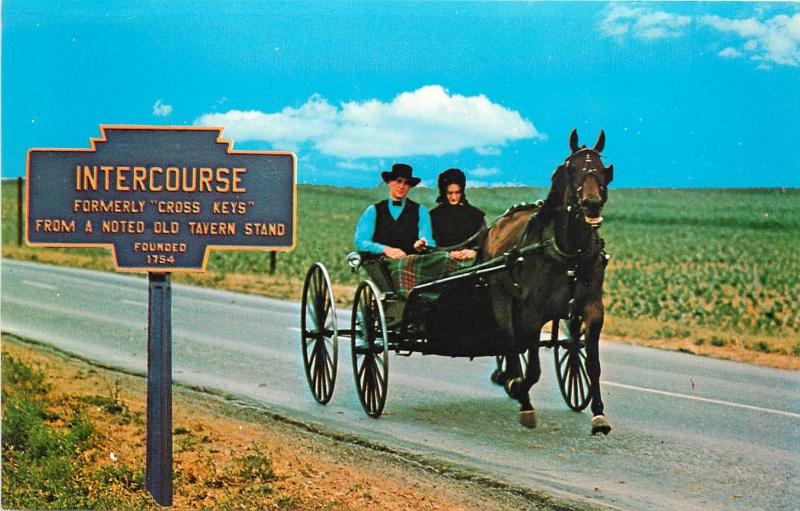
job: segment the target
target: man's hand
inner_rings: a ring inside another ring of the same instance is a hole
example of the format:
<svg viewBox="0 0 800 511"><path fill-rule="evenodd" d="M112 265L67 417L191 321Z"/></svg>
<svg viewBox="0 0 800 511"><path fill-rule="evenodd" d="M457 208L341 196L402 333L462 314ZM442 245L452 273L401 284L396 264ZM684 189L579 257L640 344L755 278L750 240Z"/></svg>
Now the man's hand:
<svg viewBox="0 0 800 511"><path fill-rule="evenodd" d="M416 252L420 253L427 249L428 243L427 245L427 241L425 238L421 238L414 243L414 248Z"/></svg>
<svg viewBox="0 0 800 511"><path fill-rule="evenodd" d="M391 259L398 259L406 256L406 253L402 249L386 246L383 252L385 256Z"/></svg>
<svg viewBox="0 0 800 511"><path fill-rule="evenodd" d="M459 261L472 259L477 256L477 251L470 249L461 249L463 250L453 251L449 254L453 259Z"/></svg>

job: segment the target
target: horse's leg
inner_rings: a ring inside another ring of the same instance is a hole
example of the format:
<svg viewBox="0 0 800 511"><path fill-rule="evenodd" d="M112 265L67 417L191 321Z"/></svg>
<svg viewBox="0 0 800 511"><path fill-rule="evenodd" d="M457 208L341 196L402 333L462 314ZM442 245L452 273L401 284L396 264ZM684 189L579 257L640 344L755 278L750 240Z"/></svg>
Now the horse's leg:
<svg viewBox="0 0 800 511"><path fill-rule="evenodd" d="M536 414L531 402L530 396L530 392L532 388L539 379L541 374L541 370L539 356L538 339L528 351L528 368L524 378L518 378L510 382L510 387L512 395L520 404L520 411L519 420L522 425L529 428L535 428L537 424Z"/></svg>
<svg viewBox="0 0 800 511"><path fill-rule="evenodd" d="M591 408L593 415L591 422L591 431L593 435L600 433L607 435L611 431L611 426L604 414L604 407L600 385L601 368L599 358L599 339L604 320L604 315L602 304L594 304L586 309L585 323L586 333L586 340L587 370L590 382Z"/></svg>
<svg viewBox="0 0 800 511"><path fill-rule="evenodd" d="M539 346L541 323L540 318L533 318L528 314L519 314L520 318L515 323L515 337L518 341L525 340L525 347L528 352L528 365L526 373L520 377L508 380L507 387L510 395L520 403L520 413L519 420L522 425L529 428L535 428L537 424L536 414L530 399L530 390L539 379L541 375L541 369L539 357Z"/></svg>
<svg viewBox="0 0 800 511"><path fill-rule="evenodd" d="M506 360L506 370L504 375L505 379L502 384L505 386L505 383L511 380L522 376L522 369L519 358L518 353L512 350L507 352L505 356Z"/></svg>
<svg viewBox="0 0 800 511"><path fill-rule="evenodd" d="M511 346L504 352L504 356L506 364L505 371L501 371L499 367L493 375L492 380L499 385L506 387L508 381L521 376L522 373L517 352L513 349L516 343L514 333L515 312L513 313L515 305L512 295L506 292L502 281L499 279L490 282L490 294L495 320L499 326L511 340Z"/></svg>

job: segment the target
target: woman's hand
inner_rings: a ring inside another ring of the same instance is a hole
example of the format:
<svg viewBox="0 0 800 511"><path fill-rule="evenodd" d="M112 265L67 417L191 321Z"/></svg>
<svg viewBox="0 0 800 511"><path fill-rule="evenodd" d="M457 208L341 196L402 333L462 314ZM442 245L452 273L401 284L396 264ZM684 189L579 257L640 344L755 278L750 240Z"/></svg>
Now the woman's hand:
<svg viewBox="0 0 800 511"><path fill-rule="evenodd" d="M473 259L477 256L477 251L470 249L461 249L463 250L453 251L449 255L455 260L460 260L458 261Z"/></svg>

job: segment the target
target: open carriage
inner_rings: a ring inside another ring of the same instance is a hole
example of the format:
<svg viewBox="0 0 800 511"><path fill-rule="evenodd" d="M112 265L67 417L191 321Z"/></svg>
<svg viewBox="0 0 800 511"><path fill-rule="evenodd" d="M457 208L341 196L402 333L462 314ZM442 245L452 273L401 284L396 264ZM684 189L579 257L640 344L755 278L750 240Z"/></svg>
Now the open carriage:
<svg viewBox="0 0 800 511"><path fill-rule="evenodd" d="M482 259L478 263L401 291L381 258L352 253L347 262L354 271L363 268L369 277L358 284L353 301L349 328L338 328L332 284L326 267L318 261L309 268L303 288L301 319L301 342L305 372L311 392L319 403L326 404L332 398L337 374L339 336L349 338L353 369L360 402L369 416L379 418L385 406L389 380L389 352L401 355L421 354L454 357L495 357L497 366L490 380L505 387L507 394L520 402L520 423L535 428L536 418L528 393L540 376L539 347L552 348L558 382L565 402L572 410L580 411L592 404L592 433L608 433L611 428L604 414L600 391L598 343L603 321L602 292L604 270L608 259L597 231L602 220L600 212L607 197L606 187L613 177L613 166L603 167L599 154L605 141L602 130L594 149L577 146L577 134L574 130L569 140L572 153L553 174L553 185L546 200L534 205L511 208L488 227L482 240ZM550 323L550 334L542 339L542 326Z"/></svg>
<svg viewBox="0 0 800 511"><path fill-rule="evenodd" d="M305 372L311 391L317 401L325 405L331 398L336 381L339 337L349 338L357 391L364 410L372 417L380 417L386 401L389 379L389 352L407 356L415 353L456 357L495 356L497 366L491 377L492 382L503 385L515 362L519 364L517 370L526 371L528 358L497 325L492 315L486 275L507 270L510 263L506 257L499 257L440 279L416 286L406 298L396 291L382 258L367 259L352 253L347 259L353 269L364 268L369 277L358 285L353 302L350 329L339 329L334 311L335 300L329 275L324 265L318 262L310 267L304 283L301 318L302 349ZM562 395L568 406L575 411L582 411L589 404L589 382L586 370L586 357L580 318L575 321L554 321L549 340L539 342L541 346L553 349L557 377ZM508 361L510 352L516 352L518 360Z"/></svg>

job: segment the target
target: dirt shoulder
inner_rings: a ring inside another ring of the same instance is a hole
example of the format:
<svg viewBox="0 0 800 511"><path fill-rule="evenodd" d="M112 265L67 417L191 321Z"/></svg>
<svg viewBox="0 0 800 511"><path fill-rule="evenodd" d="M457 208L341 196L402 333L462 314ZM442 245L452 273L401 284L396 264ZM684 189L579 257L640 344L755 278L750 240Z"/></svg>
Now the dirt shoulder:
<svg viewBox="0 0 800 511"><path fill-rule="evenodd" d="M550 510L587 509L585 505L562 501L536 492L524 491L468 473L456 467L423 460L402 453L385 451L352 438L328 434L294 421L177 386L173 390L174 509L248 509L351 510L370 509L399 510L499 510L521 509ZM77 403L94 425L94 447L81 454L82 472L99 469L105 473L119 473L123 467L139 477L144 473L146 429L146 381L141 377L101 368L49 348L4 334L2 338L2 352L44 373L52 402L74 410ZM148 509L159 508L140 486L110 482L104 492L117 492ZM67 409L54 412L54 416L70 414Z"/></svg>

